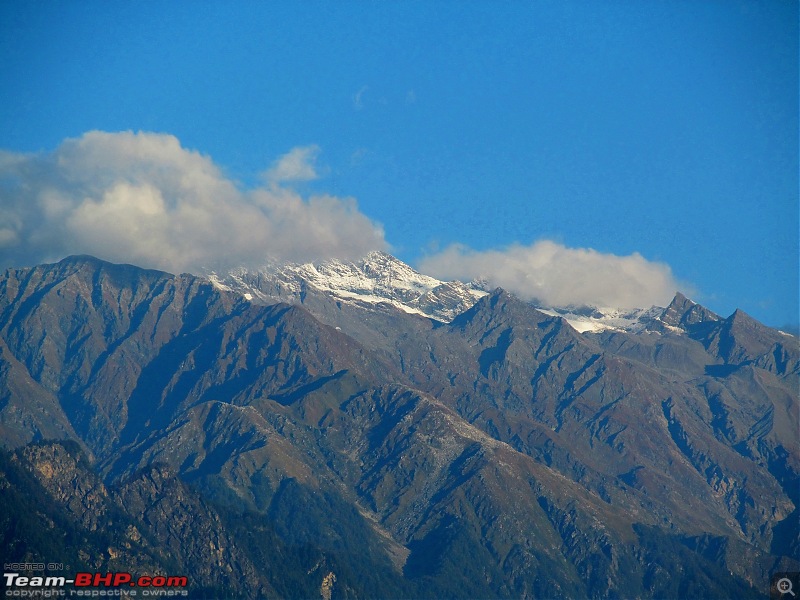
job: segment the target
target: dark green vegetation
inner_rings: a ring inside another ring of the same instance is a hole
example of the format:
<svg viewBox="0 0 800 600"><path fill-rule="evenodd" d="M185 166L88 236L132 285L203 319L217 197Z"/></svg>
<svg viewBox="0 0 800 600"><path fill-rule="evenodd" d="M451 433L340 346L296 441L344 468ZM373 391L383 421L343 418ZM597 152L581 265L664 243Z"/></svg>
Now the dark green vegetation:
<svg viewBox="0 0 800 600"><path fill-rule="evenodd" d="M739 598L763 596L771 571L798 569L798 377L800 366L797 339L765 327L738 311L725 320L680 296L642 333L579 334L560 318L549 317L498 289L447 324L381 307L366 308L307 293L302 307L279 304L260 307L188 275L179 277L80 257L32 269L7 271L0 279L0 437L11 454L2 456L3 556L105 569L189 575L195 595L243 597L320 597L322 582L333 572L332 597Z"/></svg>

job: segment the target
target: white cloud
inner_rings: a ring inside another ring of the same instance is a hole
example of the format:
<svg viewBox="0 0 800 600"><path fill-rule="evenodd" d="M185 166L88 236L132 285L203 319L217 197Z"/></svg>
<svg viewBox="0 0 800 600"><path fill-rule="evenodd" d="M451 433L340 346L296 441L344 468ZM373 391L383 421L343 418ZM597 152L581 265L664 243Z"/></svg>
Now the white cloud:
<svg viewBox="0 0 800 600"><path fill-rule="evenodd" d="M275 163L275 175L267 188L240 190L208 157L182 147L175 136L150 133L109 133L96 131L63 142L54 152L39 154L0 153L0 266L19 266L57 260L69 254L87 253L106 259L176 272L240 265L260 265L269 257L297 261L334 257L356 258L373 249L387 249L383 229L360 212L354 199L325 196L304 197L279 183L307 179L316 173L312 162L319 149L314 146L294 149Z"/></svg>
<svg viewBox="0 0 800 600"><path fill-rule="evenodd" d="M625 256L601 253L591 249L569 248L555 242L543 240L529 246L517 245L501 250L475 251L460 245L453 245L436 254L428 256L417 265L421 271L442 279L458 279L466 281L479 278L487 281L493 286L501 287L526 300L536 299L551 306L590 305L605 307L648 307L652 305L666 306L679 286L667 264L647 260L637 253Z"/></svg>
<svg viewBox="0 0 800 600"><path fill-rule="evenodd" d="M290 152L282 156L266 171L265 176L267 181L275 183L299 181L307 181L316 179L318 176L315 165L316 159L320 150L318 146L314 145L293 148Z"/></svg>
<svg viewBox="0 0 800 600"><path fill-rule="evenodd" d="M364 97L370 86L364 85L353 95L353 105L356 110L362 110L364 107Z"/></svg>

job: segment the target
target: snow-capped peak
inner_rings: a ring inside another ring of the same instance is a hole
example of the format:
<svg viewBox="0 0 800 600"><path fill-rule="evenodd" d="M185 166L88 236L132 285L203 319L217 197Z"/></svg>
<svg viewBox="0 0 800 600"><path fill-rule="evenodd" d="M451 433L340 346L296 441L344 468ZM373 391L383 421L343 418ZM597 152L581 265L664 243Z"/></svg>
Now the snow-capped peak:
<svg viewBox="0 0 800 600"><path fill-rule="evenodd" d="M330 296L349 304L373 308L387 305L408 312L448 322L469 307L486 292L461 282L444 282L418 272L408 265L388 253L376 251L355 262L332 259L315 263L271 263L254 271L238 268L222 276L212 272L208 279L217 287L249 294L254 301L267 302L281 301L303 303L310 290Z"/></svg>
<svg viewBox="0 0 800 600"><path fill-rule="evenodd" d="M446 322L469 308L491 289L485 281L461 282L457 281L445 282L423 274L386 252L374 251L357 261L333 259L312 263L281 263L273 261L256 270L237 268L222 276L212 273L207 277L217 288L241 292L250 301L268 303L280 301L304 304L309 293L321 294L351 305L374 309L388 307ZM610 329L624 331L640 331L663 312L664 308L628 309L585 307L553 307L531 302L534 307L549 315L563 317L579 332L595 332Z"/></svg>
<svg viewBox="0 0 800 600"><path fill-rule="evenodd" d="M354 264L333 259L318 264L308 263L295 267L287 265L286 270L301 274L306 280L321 289L337 292L344 292L378 296L382 298L410 301L442 284L439 280L419 273L406 264L387 253L375 251Z"/></svg>

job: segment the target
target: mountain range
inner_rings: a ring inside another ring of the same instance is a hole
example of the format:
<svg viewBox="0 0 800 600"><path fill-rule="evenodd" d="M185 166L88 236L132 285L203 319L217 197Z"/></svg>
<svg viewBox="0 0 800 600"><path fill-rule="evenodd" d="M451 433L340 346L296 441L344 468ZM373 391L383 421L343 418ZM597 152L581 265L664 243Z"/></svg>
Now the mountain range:
<svg viewBox="0 0 800 600"><path fill-rule="evenodd" d="M303 304L308 294L334 297L340 302L370 308L379 308L388 305L408 313L426 316L439 321L450 322L491 290L486 280L474 280L466 284L459 281L444 282L422 274L385 252L374 251L355 263L333 259L317 263L294 264L274 261L257 270L235 269L221 275L211 270L207 276L219 289L238 292L254 302L271 303L279 301ZM663 308L634 309L604 308L592 306L553 306L534 300L528 303L546 314L563 317L579 332L612 329L636 331L663 312Z"/></svg>
<svg viewBox="0 0 800 600"><path fill-rule="evenodd" d="M256 271L176 275L80 256L32 268L8 270L0 276L0 490L3 551L10 561L63 561L89 569L187 574L195 597L452 598L735 598L764 597L773 571L800 571L800 456L798 449L800 354L797 338L765 326L739 310L724 318L679 294L664 308L553 307L524 301L482 282L443 282L424 276L386 253L374 253L355 263L272 264Z"/></svg>

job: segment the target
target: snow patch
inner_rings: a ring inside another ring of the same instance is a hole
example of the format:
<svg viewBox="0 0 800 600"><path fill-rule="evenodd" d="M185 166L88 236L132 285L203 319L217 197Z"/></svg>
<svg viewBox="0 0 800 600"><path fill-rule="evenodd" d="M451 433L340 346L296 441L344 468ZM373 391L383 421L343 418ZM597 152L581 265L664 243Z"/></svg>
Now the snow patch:
<svg viewBox="0 0 800 600"><path fill-rule="evenodd" d="M207 276L208 281L212 284L212 286L219 290L224 291L233 291L232 288L222 283L218 277L216 273L213 272Z"/></svg>
<svg viewBox="0 0 800 600"><path fill-rule="evenodd" d="M579 333L591 332L593 333L607 330L631 332L639 332L645 329L647 324L658 318L664 309L659 307L652 307L648 309L622 309L607 307L540 307L533 304L539 311L549 315L562 317Z"/></svg>

